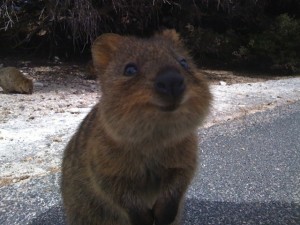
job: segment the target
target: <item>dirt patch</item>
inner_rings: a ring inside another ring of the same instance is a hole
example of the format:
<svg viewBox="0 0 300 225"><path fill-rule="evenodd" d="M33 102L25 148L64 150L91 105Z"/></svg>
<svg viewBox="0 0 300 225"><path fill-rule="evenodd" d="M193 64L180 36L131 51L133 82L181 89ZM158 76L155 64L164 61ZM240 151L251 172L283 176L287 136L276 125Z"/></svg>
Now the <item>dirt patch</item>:
<svg viewBox="0 0 300 225"><path fill-rule="evenodd" d="M30 176L29 175L25 175L25 176L10 178L0 178L0 187L6 186L10 184L19 182L30 178Z"/></svg>
<svg viewBox="0 0 300 225"><path fill-rule="evenodd" d="M81 122L101 96L96 80L87 80L86 63L70 63L31 61L19 61L7 60L4 62L0 61L5 66L17 66L25 75L34 80L34 91L32 95L14 94L0 94L0 186L5 186L11 183L20 182L34 176L41 176L46 174L59 172L63 150ZM210 114L204 126L209 126L245 115L249 113L287 103L292 100L299 100L299 91L300 79L290 79L274 81L269 79L278 79L279 77L251 76L230 71L204 70L203 72L211 84L211 88L214 98Z"/></svg>

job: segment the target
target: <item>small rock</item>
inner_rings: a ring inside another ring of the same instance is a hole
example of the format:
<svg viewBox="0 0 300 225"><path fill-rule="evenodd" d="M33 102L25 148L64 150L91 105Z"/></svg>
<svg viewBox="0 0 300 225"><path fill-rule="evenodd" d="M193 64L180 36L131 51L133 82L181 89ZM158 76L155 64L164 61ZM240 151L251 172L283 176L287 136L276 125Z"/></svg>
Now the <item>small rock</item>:
<svg viewBox="0 0 300 225"><path fill-rule="evenodd" d="M20 105L19 108L20 110L24 110L25 108L25 106L24 105Z"/></svg>
<svg viewBox="0 0 300 225"><path fill-rule="evenodd" d="M74 90L73 89L72 94L81 94L82 92L78 90Z"/></svg>
<svg viewBox="0 0 300 225"><path fill-rule="evenodd" d="M226 82L222 81L219 82L221 86L226 86L228 84Z"/></svg>
<svg viewBox="0 0 300 225"><path fill-rule="evenodd" d="M62 139L59 137L55 137L51 140L54 142L62 142Z"/></svg>
<svg viewBox="0 0 300 225"><path fill-rule="evenodd" d="M72 113L70 114L75 114L86 113L91 109L87 108L71 108L67 110L69 111L68 112Z"/></svg>
<svg viewBox="0 0 300 225"><path fill-rule="evenodd" d="M56 109L55 113L64 113L66 111L63 109Z"/></svg>
<svg viewBox="0 0 300 225"><path fill-rule="evenodd" d="M37 87L44 87L44 84L40 82L34 82L34 86Z"/></svg>

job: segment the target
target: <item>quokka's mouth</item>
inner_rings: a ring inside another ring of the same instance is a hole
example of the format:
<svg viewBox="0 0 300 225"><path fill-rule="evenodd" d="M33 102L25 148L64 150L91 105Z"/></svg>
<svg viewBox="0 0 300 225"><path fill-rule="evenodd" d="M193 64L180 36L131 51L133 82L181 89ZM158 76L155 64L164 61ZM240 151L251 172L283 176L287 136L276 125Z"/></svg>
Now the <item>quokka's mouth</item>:
<svg viewBox="0 0 300 225"><path fill-rule="evenodd" d="M164 106L160 106L159 109L164 112L170 112L174 111L179 108L180 105L178 104L170 104L172 105Z"/></svg>
<svg viewBox="0 0 300 225"><path fill-rule="evenodd" d="M171 100L161 99L161 98L158 100L152 102L158 109L164 112L170 112L175 111L183 105L183 104L190 98L186 95L182 97L182 98L174 100L174 99L170 101Z"/></svg>

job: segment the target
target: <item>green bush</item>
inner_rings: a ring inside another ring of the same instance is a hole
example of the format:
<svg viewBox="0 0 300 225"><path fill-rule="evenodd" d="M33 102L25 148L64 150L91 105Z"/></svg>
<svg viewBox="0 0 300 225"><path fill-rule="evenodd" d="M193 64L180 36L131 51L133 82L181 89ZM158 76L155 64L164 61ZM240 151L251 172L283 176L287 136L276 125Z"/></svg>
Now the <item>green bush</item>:
<svg viewBox="0 0 300 225"><path fill-rule="evenodd" d="M197 60L200 65L207 64L217 65L215 64L223 65L229 63L234 60L234 56L232 53L239 47L240 41L238 36L233 30L229 30L224 33L219 33L211 29L195 28L191 27L189 33L188 31L185 37L188 46L191 50L192 53Z"/></svg>
<svg viewBox="0 0 300 225"><path fill-rule="evenodd" d="M166 5L170 8L180 8L180 5L175 0L158 0L154 1L142 0L132 0L130 1L122 0L40 0L36 1L30 0L3 0L0 4L0 48L6 48L7 46L18 49L23 48L29 50L43 51L50 56L66 54L71 54L75 52L80 52L84 49L89 48L91 42L99 35L106 32L114 32L122 34L131 34L140 35L152 32L158 28L158 19L162 10Z"/></svg>
<svg viewBox="0 0 300 225"><path fill-rule="evenodd" d="M269 64L270 68L280 70L291 72L300 72L300 20L292 18L286 14L282 14L276 18L274 22L270 27L270 28L261 33L262 34L254 35L250 40L248 46L249 53L253 55L258 61L263 62Z"/></svg>
<svg viewBox="0 0 300 225"><path fill-rule="evenodd" d="M90 58L90 45L97 35L107 32L114 32L129 35L148 36L164 28L175 28L183 37L199 64L205 66L225 66L249 68L268 68L293 72L300 72L300 1L290 0L258 0L201 0L197 1L191 0L184 1L180 0L134 0L128 1L122 0L2 0L0 3L0 54L8 55L15 48L14 54L24 53L42 55L51 57L58 56L63 59L73 55L81 57L83 52Z"/></svg>

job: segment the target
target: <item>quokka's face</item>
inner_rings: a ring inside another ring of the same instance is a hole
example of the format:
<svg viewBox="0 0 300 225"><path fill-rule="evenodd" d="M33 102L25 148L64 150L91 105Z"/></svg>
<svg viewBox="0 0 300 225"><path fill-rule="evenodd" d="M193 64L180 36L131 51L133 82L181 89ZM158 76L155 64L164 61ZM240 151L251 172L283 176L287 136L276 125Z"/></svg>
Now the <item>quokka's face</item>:
<svg viewBox="0 0 300 225"><path fill-rule="evenodd" d="M31 80L27 80L27 79L23 81L22 86L21 88L23 93L32 94L33 92L33 82Z"/></svg>
<svg viewBox="0 0 300 225"><path fill-rule="evenodd" d="M201 74L196 72L196 68L192 60L182 46L173 41L159 36L150 39L145 39L129 38L123 37L119 44L117 49L113 54L110 61L102 74L99 74L102 93L103 109L109 123L116 125L117 130L121 123L129 123L140 131L152 130L161 126L174 126L179 129L184 126L189 127L197 126L202 121L208 110L210 99L210 95L208 87ZM97 69L97 59L94 58L94 63ZM122 132L129 132L125 127ZM97 49L94 48L94 54Z"/></svg>
<svg viewBox="0 0 300 225"><path fill-rule="evenodd" d="M169 42L152 39L148 40L132 39L125 40L113 57L104 74L102 74L101 85L103 92L103 99L114 104L117 99L117 105L124 104L134 108L145 108L154 112L171 113L189 107L188 104L197 104L206 103L209 99L208 87L200 73L197 73L193 62L186 52L173 45Z"/></svg>

